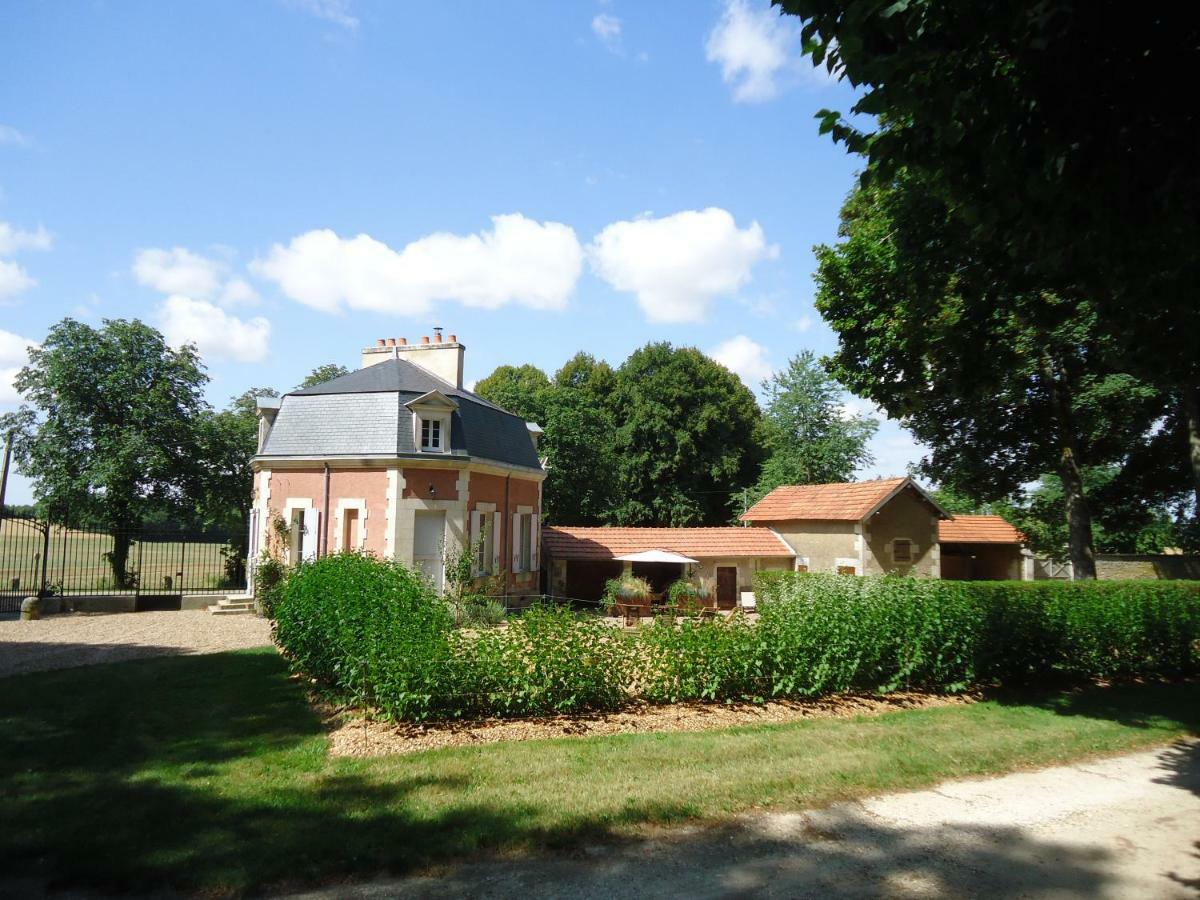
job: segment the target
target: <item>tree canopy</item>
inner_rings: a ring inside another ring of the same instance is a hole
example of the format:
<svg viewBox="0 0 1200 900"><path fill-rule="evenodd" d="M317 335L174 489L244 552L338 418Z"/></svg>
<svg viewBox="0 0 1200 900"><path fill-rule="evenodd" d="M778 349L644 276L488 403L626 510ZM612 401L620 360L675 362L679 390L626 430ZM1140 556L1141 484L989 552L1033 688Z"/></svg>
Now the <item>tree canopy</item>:
<svg viewBox="0 0 1200 900"><path fill-rule="evenodd" d="M1178 415L1174 452L1186 460L1200 514L1200 357L1193 342L1200 331L1200 306L1194 299L1200 260L1194 251L1200 226L1200 172L1194 164L1199 109L1162 85L1189 84L1200 44L1200 20L1186 5L1129 7L1109 0L1011 0L990 4L985 12L948 0L776 0L785 11L802 17L806 53L859 88L852 119L832 110L820 111L821 129L866 160L863 183L889 185L898 177L912 176L950 212L954 227L975 246L990 248L990 275L1011 294L1087 304L1119 370L1157 389ZM1061 306L1028 302L1020 315L1029 326L1051 331L1060 324Z"/></svg>
<svg viewBox="0 0 1200 900"><path fill-rule="evenodd" d="M1158 391L1119 367L1122 357L1091 304L1041 291L1023 292L999 278L993 261L1004 251L996 242L980 243L971 232L959 228L954 213L922 177L903 172L887 185L876 183L857 188L843 209L838 245L818 248L818 309L839 335L839 347L830 360L833 372L853 391L870 399L901 421L932 451L920 466L926 475L981 500L999 500L1050 471L1063 480L1073 564L1082 578L1094 573L1091 515L1081 473L1086 466L1118 462L1150 427L1161 405Z"/></svg>
<svg viewBox="0 0 1200 900"><path fill-rule="evenodd" d="M329 363L315 367L296 388L300 390L315 386L345 375L350 374L350 370L339 364Z"/></svg>
<svg viewBox="0 0 1200 900"><path fill-rule="evenodd" d="M791 359L786 369L776 372L762 384L765 397L764 426L767 456L758 480L746 499L746 507L780 485L833 483L852 480L856 472L874 461L868 446L878 427L878 421L868 416L847 413L844 402L845 390L828 372L811 351L804 351Z"/></svg>
<svg viewBox="0 0 1200 900"><path fill-rule="evenodd" d="M205 407L202 392L208 378L193 347L170 348L159 332L137 320L105 320L99 329L68 318L53 327L40 347L30 349L30 360L13 381L26 402L9 422L17 426L14 453L21 471L32 478L39 506L56 521L109 529L116 538L111 563L119 587L127 582L128 529L135 529L150 516L181 507L188 494L191 467L197 453L193 423Z"/></svg>

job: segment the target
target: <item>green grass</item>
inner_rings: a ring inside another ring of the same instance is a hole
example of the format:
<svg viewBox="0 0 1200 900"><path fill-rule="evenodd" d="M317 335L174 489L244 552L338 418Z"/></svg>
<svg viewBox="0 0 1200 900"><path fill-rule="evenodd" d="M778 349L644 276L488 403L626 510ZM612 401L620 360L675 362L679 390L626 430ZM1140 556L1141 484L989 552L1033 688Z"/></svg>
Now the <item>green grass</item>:
<svg viewBox="0 0 1200 900"><path fill-rule="evenodd" d="M1153 745L1200 728L1200 684L1130 686L1033 700L1016 698L862 718L684 734L631 735L493 745L367 760L328 760L321 725L277 654L266 649L208 656L168 658L0 679L0 822L0 878L28 878L115 891L164 887L235 894L267 886L292 886L402 872L485 850L528 849L626 835L645 824L716 818L751 808L797 808L882 791L923 786L944 778L991 773Z"/></svg>

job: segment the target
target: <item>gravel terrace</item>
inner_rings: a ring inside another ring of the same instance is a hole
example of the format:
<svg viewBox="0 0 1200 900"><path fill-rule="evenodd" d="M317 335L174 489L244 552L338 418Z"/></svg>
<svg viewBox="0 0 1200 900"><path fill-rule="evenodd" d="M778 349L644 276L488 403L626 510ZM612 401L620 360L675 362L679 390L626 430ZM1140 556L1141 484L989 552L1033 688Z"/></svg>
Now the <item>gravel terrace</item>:
<svg viewBox="0 0 1200 900"><path fill-rule="evenodd" d="M0 677L22 673L57 669L166 655L201 654L270 645L270 622L256 616L213 616L203 611L167 611L111 614L75 614L53 615L37 621L0 620Z"/></svg>

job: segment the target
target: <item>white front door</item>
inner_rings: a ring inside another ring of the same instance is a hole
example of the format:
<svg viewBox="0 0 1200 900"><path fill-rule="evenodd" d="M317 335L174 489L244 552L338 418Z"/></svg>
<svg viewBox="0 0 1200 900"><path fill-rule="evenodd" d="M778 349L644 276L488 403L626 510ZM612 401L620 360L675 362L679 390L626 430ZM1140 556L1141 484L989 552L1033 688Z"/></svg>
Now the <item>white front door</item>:
<svg viewBox="0 0 1200 900"><path fill-rule="evenodd" d="M413 555L415 567L429 580L440 594L443 584L443 553L445 522L445 512L418 510L415 514L414 550Z"/></svg>

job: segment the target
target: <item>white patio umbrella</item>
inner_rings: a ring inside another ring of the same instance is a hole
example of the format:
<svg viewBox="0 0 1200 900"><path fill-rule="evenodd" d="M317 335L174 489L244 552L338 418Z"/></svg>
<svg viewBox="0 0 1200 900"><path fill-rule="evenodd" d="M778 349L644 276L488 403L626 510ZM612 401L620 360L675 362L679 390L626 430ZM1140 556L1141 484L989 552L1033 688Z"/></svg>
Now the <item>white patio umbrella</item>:
<svg viewBox="0 0 1200 900"><path fill-rule="evenodd" d="M658 549L653 549L615 557L617 561L670 563L689 564L697 564L698 560L670 551Z"/></svg>

